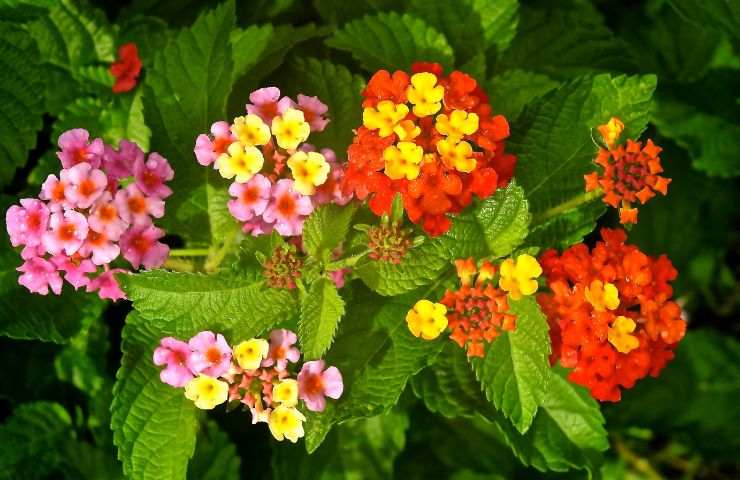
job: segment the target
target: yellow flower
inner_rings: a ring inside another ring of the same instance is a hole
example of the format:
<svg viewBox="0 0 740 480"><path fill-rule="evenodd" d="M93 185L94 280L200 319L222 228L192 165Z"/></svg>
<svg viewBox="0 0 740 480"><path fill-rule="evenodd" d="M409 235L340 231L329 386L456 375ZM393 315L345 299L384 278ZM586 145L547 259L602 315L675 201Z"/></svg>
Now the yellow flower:
<svg viewBox="0 0 740 480"><path fill-rule="evenodd" d="M233 352L234 357L241 368L245 370L256 370L260 365L263 359L267 357L269 350L269 342L263 339L254 338L243 342L242 342L234 347Z"/></svg>
<svg viewBox="0 0 740 480"><path fill-rule="evenodd" d="M188 382L185 387L185 397L194 402L197 408L209 410L222 403L226 402L228 395L228 384L215 378L203 375L199 375Z"/></svg>
<svg viewBox="0 0 740 480"><path fill-rule="evenodd" d="M305 416L294 407L289 407L281 405L273 409L270 414L268 423L270 431L276 440L281 441L287 437L291 442L296 443L298 439L304 436L304 432L302 423L306 420Z"/></svg>
<svg viewBox="0 0 740 480"><path fill-rule="evenodd" d="M234 118L234 123L231 127L231 131L238 140L245 145L256 146L266 145L270 140L271 136L269 128L260 117L254 114L248 114L248 115Z"/></svg>
<svg viewBox="0 0 740 480"><path fill-rule="evenodd" d="M296 405L298 401L298 382L294 379L285 379L275 386L272 393L273 402L279 403L286 407L292 407Z"/></svg>
<svg viewBox="0 0 740 480"><path fill-rule="evenodd" d="M460 110L453 110L449 117L445 114L441 114L437 117L435 127L439 133L457 141L458 141L465 135L471 135L477 131L479 126L479 119L478 115L474 113L470 113Z"/></svg>
<svg viewBox="0 0 740 480"><path fill-rule="evenodd" d="M234 142L228 147L227 152L220 155L217 159L217 166L222 177L229 179L234 178L237 183L246 183L257 173L262 169L264 162L264 158L262 152L254 146L245 145L239 142Z"/></svg>
<svg viewBox="0 0 740 480"><path fill-rule="evenodd" d="M461 172L468 173L474 170L476 166L476 160L473 156L473 151L471 146L468 142L462 141L457 143L449 139L442 139L437 142L437 149L444 163L449 167L454 168Z"/></svg>
<svg viewBox="0 0 740 480"><path fill-rule="evenodd" d="M423 149L414 143L408 142L400 142L395 146L389 146L384 150L383 155L385 162L385 172L388 177L395 180L405 178L412 180L418 177L423 156Z"/></svg>
<svg viewBox="0 0 740 480"><path fill-rule="evenodd" d="M608 341L621 353L628 353L639 347L640 342L636 336L630 334L636 329L636 323L631 318L623 316L617 316L612 325L608 331Z"/></svg>
<svg viewBox="0 0 740 480"><path fill-rule="evenodd" d="M448 325L448 321L446 316L447 310L444 304L434 303L428 300L424 299L418 301L411 310L409 310L406 316L406 321L409 329L414 336L429 340L437 338Z"/></svg>
<svg viewBox="0 0 740 480"><path fill-rule="evenodd" d="M313 195L315 192L315 187L322 185L326 182L330 167L322 153L297 151L289 159L287 164L290 169L294 179L294 189L299 193L306 195Z"/></svg>
<svg viewBox="0 0 740 480"><path fill-rule="evenodd" d="M405 118L409 111L408 107L404 104L395 104L391 101L387 100L379 101L375 108L369 106L363 110L363 125L370 130L378 130L379 137L386 137L392 135L396 126Z"/></svg>
<svg viewBox="0 0 740 480"><path fill-rule="evenodd" d="M394 127L394 131L398 137L400 141L408 141L412 140L420 135L421 131L420 127L415 124L412 120L403 120Z"/></svg>
<svg viewBox="0 0 740 480"><path fill-rule="evenodd" d="M307 140L310 133L310 125L305 120L303 112L297 109L289 108L280 116L275 117L272 122L272 132L276 139L278 146L287 150L293 150L297 148L299 144Z"/></svg>
<svg viewBox="0 0 740 480"><path fill-rule="evenodd" d="M599 280L593 280L589 286L585 288L584 295L586 299L593 307L597 312L604 312L607 310L613 310L617 308L620 302L617 289L615 285L610 283L604 283Z"/></svg>
<svg viewBox="0 0 740 480"><path fill-rule="evenodd" d="M598 127L598 129L608 147L613 148L616 142L624 129L624 125L617 117L612 117L607 124L602 125Z"/></svg>
<svg viewBox="0 0 740 480"><path fill-rule="evenodd" d="M527 254L522 254L517 257L516 261L511 258L507 259L501 264L499 284L500 288L508 292L512 299L517 300L526 295L531 295L537 291L538 285L536 278L540 276L542 272L542 268L534 257Z"/></svg>
<svg viewBox="0 0 740 480"><path fill-rule="evenodd" d="M417 116L422 117L432 115L439 111L444 94L444 87L437 85L437 78L434 74L427 72L413 74L410 80L411 84L407 90L407 97L410 103L414 104L412 112Z"/></svg>

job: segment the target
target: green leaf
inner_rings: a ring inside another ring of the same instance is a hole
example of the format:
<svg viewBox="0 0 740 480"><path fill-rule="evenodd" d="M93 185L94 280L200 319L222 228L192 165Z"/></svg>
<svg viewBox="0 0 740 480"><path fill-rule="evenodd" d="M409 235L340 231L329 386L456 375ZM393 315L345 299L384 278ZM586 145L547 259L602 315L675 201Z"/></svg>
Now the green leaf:
<svg viewBox="0 0 740 480"><path fill-rule="evenodd" d="M591 137L591 129L606 122L612 115L620 118L626 125L625 138L638 138L649 118L652 94L656 84L655 75L614 77L604 74L575 80L548 94L525 111L512 129L513 137L509 144L518 157L516 176L518 182L525 190L532 215L528 244L540 246L565 246L579 241L594 228L595 221L605 210L595 193L586 194L583 176L597 168L591 163L598 150Z"/></svg>
<svg viewBox="0 0 740 480"><path fill-rule="evenodd" d="M55 0L0 0L0 18L6 21L17 22L22 22L34 19L47 13L49 9L55 5Z"/></svg>
<svg viewBox="0 0 740 480"><path fill-rule="evenodd" d="M365 284L379 294L386 296L398 295L431 283L438 278L450 264L449 259L449 253L444 240L440 239L431 240L427 239L424 243L409 250L400 264L392 264L387 262L366 260L364 263L360 263L354 271L362 280Z"/></svg>
<svg viewBox="0 0 740 480"><path fill-rule="evenodd" d="M352 218L356 210L354 205L343 206L328 204L317 208L305 222L303 232L303 245L306 252L315 257L321 259L331 254L346 239Z"/></svg>
<svg viewBox="0 0 740 480"><path fill-rule="evenodd" d="M471 363L477 377L484 389L486 396L512 423L519 432L524 433L530 428L538 407L548 393L546 381L549 373L549 340L547 320L532 295L517 301L509 299L510 312L516 315L516 331L504 333L493 341L487 349L483 359L471 358Z"/></svg>
<svg viewBox="0 0 740 480"><path fill-rule="evenodd" d="M143 273L118 277L129 299L134 303L134 307L142 316L158 326L174 329L178 332L196 332L205 328L224 333L233 341L251 338L265 331L293 313L294 303L293 298L287 290L266 288L262 283L251 283L246 279L225 275L215 275L207 276L198 274L152 271ZM183 336L193 334L179 333Z"/></svg>
<svg viewBox="0 0 740 480"><path fill-rule="evenodd" d="M241 460L233 443L226 432L222 431L214 421L207 421L198 436L195 452L188 466L187 478L195 480L237 480L241 478L240 474Z"/></svg>
<svg viewBox="0 0 740 480"><path fill-rule="evenodd" d="M269 43L273 39L274 29L272 25L252 25L245 29L235 29L231 32L230 41L232 46L234 67L233 72L234 81L258 65L263 53L269 48Z"/></svg>
<svg viewBox="0 0 740 480"><path fill-rule="evenodd" d="M670 5L685 19L703 28L708 28L723 32L737 39L740 38L740 6L737 2L721 0L669 0Z"/></svg>
<svg viewBox="0 0 740 480"><path fill-rule="evenodd" d="M309 360L321 358L331 345L343 314L344 314L344 302L332 280L325 278L320 278L313 283L302 302L300 319L298 327L299 336L303 350L304 357Z"/></svg>
<svg viewBox="0 0 740 480"><path fill-rule="evenodd" d="M144 101L146 121L152 131L151 148L166 157L177 173L171 185L175 193L167 201L167 213L161 222L166 229L196 243L208 243L214 231L208 216L209 200L205 186L211 172L194 161L193 146L197 135L208 131L213 122L224 119L226 100L232 87L233 61L229 39L234 23L234 3L230 1L211 11L202 14L191 28L181 31L156 55L153 63L147 70Z"/></svg>
<svg viewBox="0 0 740 480"><path fill-rule="evenodd" d="M29 35L19 27L0 21L0 83L3 87L0 91L0 184L3 185L11 180L17 168L25 165L28 153L36 144L36 135L42 126L43 98L38 92L43 89L40 79L44 77L38 64L39 58L37 49Z"/></svg>
<svg viewBox="0 0 740 480"><path fill-rule="evenodd" d="M395 70L396 69L409 70L412 63L422 60L439 62L448 69L454 64L454 57L452 49L443 35L422 20L411 15L392 12L368 16L349 22L336 32L326 43L331 47L348 51L358 60L365 69L371 72L381 69Z"/></svg>
<svg viewBox="0 0 740 480"><path fill-rule="evenodd" d="M454 258L481 257L500 257L505 256L512 252L527 236L530 219L527 200L524 194L524 190L513 181L505 188L497 190L495 194L481 202L472 209L457 216L453 220L451 230L442 238Z"/></svg>
<svg viewBox="0 0 740 480"><path fill-rule="evenodd" d="M368 14L372 14L383 11L396 10L403 8L403 3L396 0L360 0L349 2L342 0L313 0L313 5L319 14L327 23L334 24L343 24L348 21Z"/></svg>
<svg viewBox="0 0 740 480"><path fill-rule="evenodd" d="M464 0L456 2L450 2L446 0L411 0L408 11L425 21L430 25L443 33L458 56L458 63L462 64L469 60L476 52L494 47L499 51L505 50L515 36L518 20L518 0Z"/></svg>
<svg viewBox="0 0 740 480"><path fill-rule="evenodd" d="M291 62L290 72L291 78L298 79L289 91L293 94L301 93L311 96L316 96L329 107L328 114L330 121L323 132L312 133L309 139L310 143L320 148L331 148L336 152L339 159L343 157L353 138L353 129L362 123L361 93L366 84L361 76L352 74L346 67L326 61L322 61L312 58L297 58Z"/></svg>
<svg viewBox="0 0 740 480"><path fill-rule="evenodd" d="M81 441L74 441L65 443L61 445L57 445L63 452L65 459L60 468L65 474L65 478L75 479L96 480L102 479L109 480L116 480L123 479L123 475L121 463L116 459L112 443L111 449L98 447L94 446L89 443ZM104 427L109 430L109 424Z"/></svg>
<svg viewBox="0 0 740 480"><path fill-rule="evenodd" d="M114 442L118 449L118 457L123 463L124 472L128 478L152 478L185 479L188 461L194 453L197 430L197 410L193 402L184 397L183 390L164 384L159 377L159 367L155 366L152 360L153 351L163 336L178 335L181 331L161 328L135 312L128 316L126 325L123 330L121 348L123 355L113 391L111 427L114 433ZM202 318L200 327L206 327L206 319ZM197 327L189 329L191 335L196 333Z"/></svg>
<svg viewBox="0 0 740 480"><path fill-rule="evenodd" d="M487 92L491 97L491 102L495 112L503 115L511 121L515 120L527 105L559 86L560 83L543 74L522 70L515 69L506 71L490 79L487 83Z"/></svg>
<svg viewBox="0 0 740 480"><path fill-rule="evenodd" d="M0 451L0 478L46 478L63 460L58 447L74 439L71 417L61 405L49 402L34 402L19 405L13 413L0 427L0 441L4 447Z"/></svg>

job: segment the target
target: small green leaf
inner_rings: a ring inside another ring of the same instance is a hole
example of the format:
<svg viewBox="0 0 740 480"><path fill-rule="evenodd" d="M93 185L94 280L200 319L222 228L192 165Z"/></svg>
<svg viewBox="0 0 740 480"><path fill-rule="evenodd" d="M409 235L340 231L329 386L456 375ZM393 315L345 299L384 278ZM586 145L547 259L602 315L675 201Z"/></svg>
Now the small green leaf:
<svg viewBox="0 0 740 480"><path fill-rule="evenodd" d="M558 87L560 83L543 74L522 70L515 69L506 71L490 79L487 83L487 91L491 97L491 103L495 112L503 115L510 121L514 121L528 104L547 93Z"/></svg>
<svg viewBox="0 0 740 480"><path fill-rule="evenodd" d="M448 68L454 64L454 57L452 49L443 35L422 20L411 15L392 12L368 16L347 23L326 42L331 47L348 51L360 62L365 69L371 72L381 69L393 70L397 69L408 70L415 61L436 61Z"/></svg>
<svg viewBox="0 0 740 480"><path fill-rule="evenodd" d="M313 0L313 4L318 13L327 23L336 24L343 24L350 20L383 11L396 10L403 8L403 2L398 2L398 0L360 0L349 2L342 0Z"/></svg>
<svg viewBox="0 0 740 480"><path fill-rule="evenodd" d="M669 0L669 4L685 19L694 23L703 28L708 28L723 32L737 39L740 38L740 4L734 1L718 0Z"/></svg>
<svg viewBox="0 0 740 480"><path fill-rule="evenodd" d="M304 355L306 359L319 359L328 349L332 343L344 311L344 302L332 280L321 278L313 283L302 302L300 320L298 326L298 332Z"/></svg>
<svg viewBox="0 0 740 480"><path fill-rule="evenodd" d="M303 232L303 246L308 254L320 259L330 255L346 238L352 218L356 210L355 205L342 206L331 204L327 204L316 209L305 222Z"/></svg>
<svg viewBox="0 0 740 480"><path fill-rule="evenodd" d="M17 22L22 22L34 19L47 13L49 9L54 6L56 0L0 0L0 18L6 21Z"/></svg>
<svg viewBox="0 0 740 480"><path fill-rule="evenodd" d="M198 435L195 452L188 465L187 479L196 480L236 480L242 478L240 474L241 460L233 443L226 432L222 431L214 421L208 421Z"/></svg>

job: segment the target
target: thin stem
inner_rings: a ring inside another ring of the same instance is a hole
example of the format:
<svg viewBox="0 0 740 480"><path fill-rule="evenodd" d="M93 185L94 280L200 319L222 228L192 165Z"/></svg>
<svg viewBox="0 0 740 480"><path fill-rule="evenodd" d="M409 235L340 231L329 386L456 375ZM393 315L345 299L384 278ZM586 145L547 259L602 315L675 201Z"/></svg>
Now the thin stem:
<svg viewBox="0 0 740 480"><path fill-rule="evenodd" d="M170 250L169 257L186 257L207 256L209 253L209 249L202 248L200 249L174 249Z"/></svg>
<svg viewBox="0 0 740 480"><path fill-rule="evenodd" d="M238 231L225 239L222 245L218 249L212 248L208 253L208 257L205 262L204 269L207 272L212 272L216 271L235 243L235 240L238 236L239 232Z"/></svg>
<svg viewBox="0 0 740 480"><path fill-rule="evenodd" d="M362 252L355 255L331 262L326 265L325 270L330 271L334 271L339 270L343 268L349 268L354 266L371 251L367 250Z"/></svg>
<svg viewBox="0 0 740 480"><path fill-rule="evenodd" d="M178 258L168 258L163 265L165 269L182 272L191 272L195 271L195 267L191 261Z"/></svg>
<svg viewBox="0 0 740 480"><path fill-rule="evenodd" d="M590 192L585 192L543 212L533 218L532 225L539 225L556 216L578 207L593 200L602 196L604 192L600 189L597 189Z"/></svg>
<svg viewBox="0 0 740 480"><path fill-rule="evenodd" d="M617 454L638 472L645 476L643 477L650 480L661 480L663 477L651 464L648 459L642 457L630 449L627 445L619 436L614 436L614 446Z"/></svg>

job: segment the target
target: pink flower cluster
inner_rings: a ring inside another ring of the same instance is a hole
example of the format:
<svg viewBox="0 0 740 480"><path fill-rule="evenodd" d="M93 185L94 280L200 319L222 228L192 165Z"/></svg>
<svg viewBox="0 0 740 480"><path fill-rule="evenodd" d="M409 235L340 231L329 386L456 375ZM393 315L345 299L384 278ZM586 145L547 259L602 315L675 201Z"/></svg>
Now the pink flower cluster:
<svg viewBox="0 0 740 480"><path fill-rule="evenodd" d="M75 128L60 135L58 143L61 150L57 154L63 168L58 175L50 174L43 184L38 199L26 198L9 208L6 214L6 227L13 247L23 246L21 256L25 262L17 270L22 273L18 282L32 292L46 295L50 291L60 295L62 288L62 277L76 289L83 287L89 292L97 292L101 298L116 300L126 297L115 279L114 273L127 271L121 268L112 268L111 264L121 255L135 268L153 268L162 265L170 249L158 240L164 236L164 232L153 225L152 219L164 216L164 199L173 193L166 184L175 174L166 159L156 153L146 154L134 143L122 140L118 150L104 144L99 137L90 141L88 131Z"/></svg>
<svg viewBox="0 0 740 480"><path fill-rule="evenodd" d="M345 168L338 162L334 150L322 148L319 152L330 167L325 181L310 195L302 194L295 186L296 182L286 162L296 151L317 152L316 148L306 142L294 149L281 148L276 132L272 132L268 142L263 145L256 144L263 158L263 167L247 181L242 183L235 181L228 190L232 198L228 203L229 212L243 224L243 231L256 237L274 231L285 237L301 235L305 219L317 206L328 203L344 205L351 200L352 194L346 195L339 186ZM311 132L322 132L329 121L325 116L329 108L317 98L298 94L297 101L282 95L278 87L264 87L249 94L250 103L246 105L247 115L257 115L267 127L276 119L291 109L300 111ZM235 133L239 130L235 123L217 121L211 126L210 135L202 134L197 137L194 151L197 161L202 165L219 169L219 157L225 154L231 145L239 142Z"/></svg>
<svg viewBox="0 0 740 480"><path fill-rule="evenodd" d="M228 400L248 407L252 414L253 423L268 422L273 405L273 390L276 385L292 377L290 365L299 362L301 353L296 346L297 336L291 330L279 329L271 332L269 343L260 339L253 339L231 348L222 335L207 331L200 332L186 342L170 337L164 337L154 352L153 359L155 365L166 367L160 372L160 379L165 383L174 387L186 387L193 379L204 375L228 383ZM342 375L336 367L327 367L322 359L303 363L297 375L298 397L309 411L322 412L326 405L326 397L337 399L344 393ZM240 365L246 365L239 357L239 352L246 344L253 343L258 346L261 341L266 345L264 355L250 348L248 355L255 355L257 362L248 369Z"/></svg>

